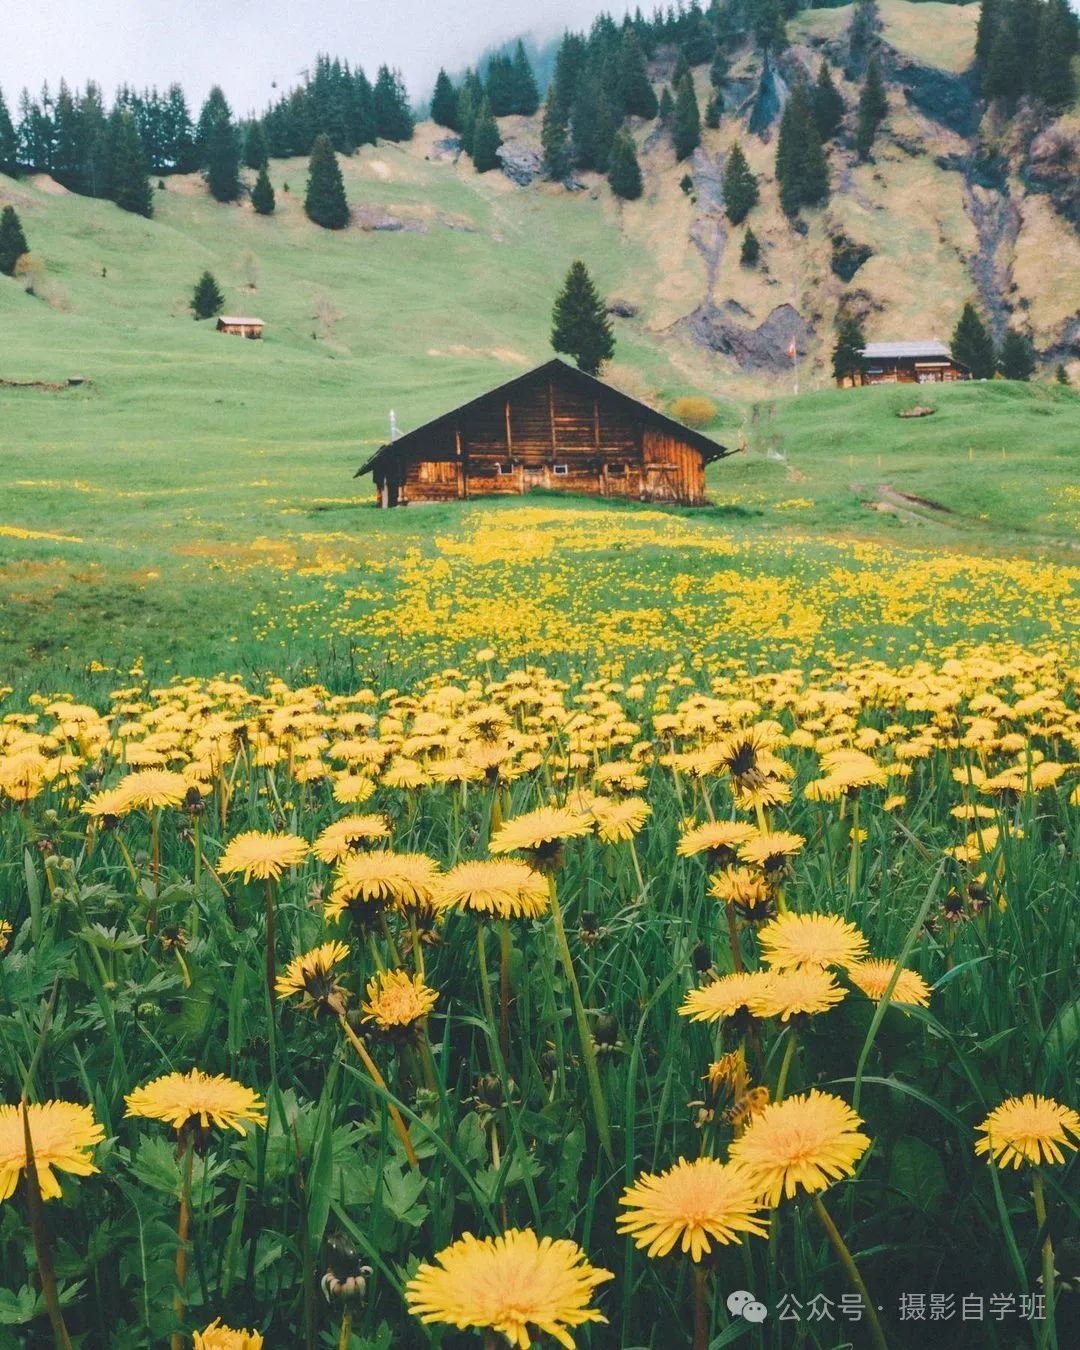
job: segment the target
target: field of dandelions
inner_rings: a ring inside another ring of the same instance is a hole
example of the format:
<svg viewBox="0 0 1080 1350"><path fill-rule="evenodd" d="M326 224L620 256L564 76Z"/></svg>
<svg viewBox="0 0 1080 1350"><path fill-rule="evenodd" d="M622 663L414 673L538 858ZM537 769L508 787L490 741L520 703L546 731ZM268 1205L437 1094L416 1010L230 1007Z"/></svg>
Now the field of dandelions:
<svg viewBox="0 0 1080 1350"><path fill-rule="evenodd" d="M1080 753L1075 581L1068 569L932 555L904 560L858 543L767 576L775 541L750 556L678 518L564 513L552 548L545 513L526 511L395 565L395 590L340 579L301 616L280 605L256 617L266 630L304 623L360 652L355 662L297 679L261 673L169 676L94 661L85 689L20 685L0 703L0 1347L388 1350L392 1347L815 1347L1069 1347L1080 1343L1079 1117ZM639 531L675 542L659 581Z"/></svg>

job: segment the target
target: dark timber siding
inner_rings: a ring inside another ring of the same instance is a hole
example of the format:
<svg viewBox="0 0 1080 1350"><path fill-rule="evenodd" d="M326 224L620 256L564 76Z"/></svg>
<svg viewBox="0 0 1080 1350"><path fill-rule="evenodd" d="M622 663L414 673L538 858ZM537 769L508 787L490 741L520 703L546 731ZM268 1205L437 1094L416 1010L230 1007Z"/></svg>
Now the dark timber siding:
<svg viewBox="0 0 1080 1350"><path fill-rule="evenodd" d="M695 505L704 503L704 465L708 449L717 457L725 452L702 438L605 385L556 362L552 362L384 447L367 467L373 469L379 501L384 505L522 493L538 488L601 496Z"/></svg>

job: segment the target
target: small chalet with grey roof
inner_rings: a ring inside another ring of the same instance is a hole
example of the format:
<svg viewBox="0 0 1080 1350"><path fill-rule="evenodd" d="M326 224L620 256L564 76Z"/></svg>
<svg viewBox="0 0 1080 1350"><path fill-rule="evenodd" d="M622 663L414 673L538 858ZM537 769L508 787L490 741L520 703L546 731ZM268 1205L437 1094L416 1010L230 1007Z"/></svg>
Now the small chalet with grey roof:
<svg viewBox="0 0 1080 1350"><path fill-rule="evenodd" d="M262 339L264 323L261 318L246 316L232 316L222 315L218 318L216 328L218 332L235 335L254 340Z"/></svg>
<svg viewBox="0 0 1080 1350"><path fill-rule="evenodd" d="M373 475L379 504L384 507L494 495L524 494L536 488L607 497L697 506L705 503L705 465L733 453L717 442L561 360L554 359L383 445L356 473Z"/></svg>
<svg viewBox="0 0 1080 1350"><path fill-rule="evenodd" d="M932 339L869 343L863 348L859 369L838 379L838 385L843 386L900 383L928 383L951 382L970 379L970 371L953 357L949 348L942 342Z"/></svg>

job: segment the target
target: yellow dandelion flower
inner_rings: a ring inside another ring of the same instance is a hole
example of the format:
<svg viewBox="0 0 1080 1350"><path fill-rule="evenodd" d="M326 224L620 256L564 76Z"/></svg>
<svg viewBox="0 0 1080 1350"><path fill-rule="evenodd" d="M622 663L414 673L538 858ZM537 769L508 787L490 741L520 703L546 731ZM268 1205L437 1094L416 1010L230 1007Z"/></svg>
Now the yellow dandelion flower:
<svg viewBox="0 0 1080 1350"><path fill-rule="evenodd" d="M378 851L351 855L342 862L329 897L325 903L324 914L328 920L336 919L348 908L376 905L407 906L425 906L433 903L438 875L438 864L425 854Z"/></svg>
<svg viewBox="0 0 1080 1350"><path fill-rule="evenodd" d="M757 834L740 845L738 850L739 856L744 863L760 867L767 874L781 870L804 848L805 840L801 835L788 832L771 832L763 834Z"/></svg>
<svg viewBox="0 0 1080 1350"><path fill-rule="evenodd" d="M1065 1159L1062 1149L1076 1150L1078 1144L1074 1140L1080 1139L1080 1114L1050 1098L1029 1093L1019 1097L1010 1098L997 1107L976 1129L983 1134L975 1143L975 1154L985 1155L1000 1168L1018 1168L1025 1163L1035 1165L1064 1163Z"/></svg>
<svg viewBox="0 0 1080 1350"><path fill-rule="evenodd" d="M216 1319L200 1332L194 1332L193 1350L262 1350L264 1342L260 1333L243 1329L233 1329L221 1323L220 1319Z"/></svg>
<svg viewBox="0 0 1080 1350"><path fill-rule="evenodd" d="M796 1015L811 1015L827 1011L846 996L846 991L837 984L831 972L812 966L767 972L768 977L748 1003L750 1013L760 1018L779 1016L783 1022Z"/></svg>
<svg viewBox="0 0 1080 1350"><path fill-rule="evenodd" d="M406 1286L405 1295L410 1312L425 1324L442 1323L464 1330L472 1328L490 1330L504 1337L514 1350L527 1350L532 1344L529 1327L551 1337L567 1350L575 1348L569 1330L587 1323L607 1322L598 1310L588 1306L597 1286L614 1277L611 1272L590 1266L583 1250L570 1239L539 1238L532 1230L510 1230L498 1237L480 1240L468 1233L435 1256L436 1264L424 1263Z"/></svg>
<svg viewBox="0 0 1080 1350"><path fill-rule="evenodd" d="M652 810L651 806L639 797L630 797L618 802L596 801L592 813L596 822L597 834L602 842L610 844L631 840L643 827Z"/></svg>
<svg viewBox="0 0 1080 1350"><path fill-rule="evenodd" d="M261 880L277 880L286 869L302 862L309 852L309 845L303 838L290 834L276 834L272 832L248 831L233 837L219 861L217 870L224 875L242 873L245 883L253 878Z"/></svg>
<svg viewBox="0 0 1080 1350"><path fill-rule="evenodd" d="M502 918L520 917L535 918L547 912L550 903L547 883L543 876L523 862L515 859L466 861L457 865L439 880L436 891L439 906L452 906L479 915L490 915Z"/></svg>
<svg viewBox="0 0 1080 1350"><path fill-rule="evenodd" d="M279 998L301 995L301 1006L327 1007L336 1012L344 1011L344 995L333 974L335 967L349 957L350 950L344 942L330 941L294 958L284 974L276 979L275 990Z"/></svg>
<svg viewBox="0 0 1080 1350"><path fill-rule="evenodd" d="M728 867L710 878L709 894L722 902L736 905L746 909L753 909L766 904L770 898L768 887L762 874L745 867Z"/></svg>
<svg viewBox="0 0 1080 1350"><path fill-rule="evenodd" d="M684 831L677 847L677 855L682 856L691 856L704 852L709 853L715 862L734 862L738 848L754 837L758 832L755 827L744 822L726 821L716 821L699 825Z"/></svg>
<svg viewBox="0 0 1080 1350"><path fill-rule="evenodd" d="M679 1014L698 1022L713 1022L733 1015L741 1009L748 1007L751 1001L763 993L769 982L768 972L740 972L722 976L708 985L689 991L679 1010Z"/></svg>
<svg viewBox="0 0 1080 1350"><path fill-rule="evenodd" d="M365 993L366 1001L362 1004L363 1020L375 1023L380 1030L388 1031L408 1028L429 1014L437 1001L438 993L427 986L421 974L411 976L404 970L381 972L368 983Z"/></svg>
<svg viewBox="0 0 1080 1350"><path fill-rule="evenodd" d="M548 806L507 821L495 832L489 843L489 851L494 854L519 851L534 854L538 859L551 860L556 856L565 840L587 834L592 827L591 818L562 808Z"/></svg>
<svg viewBox="0 0 1080 1350"><path fill-rule="evenodd" d="M264 1104L257 1093L239 1083L220 1075L207 1075L195 1067L186 1074L171 1072L126 1095L127 1116L159 1120L172 1125L178 1132L194 1122L205 1129L211 1125L233 1129L242 1135L247 1135L247 1124L266 1125Z"/></svg>
<svg viewBox="0 0 1080 1350"><path fill-rule="evenodd" d="M651 1257L665 1257L676 1245L696 1263L712 1251L711 1240L722 1245L741 1242L743 1234L767 1235L767 1218L763 1216L760 1190L753 1178L737 1167L705 1156L694 1161L681 1160L660 1175L644 1174L623 1192L620 1203L628 1212L616 1218L617 1230L628 1235Z"/></svg>
<svg viewBox="0 0 1080 1350"><path fill-rule="evenodd" d="M8 946L14 930L12 924L6 920L0 920L0 955L4 952Z"/></svg>
<svg viewBox="0 0 1080 1350"><path fill-rule="evenodd" d="M108 817L122 817L132 809L132 804L121 786L98 792L83 805L82 812L96 821Z"/></svg>
<svg viewBox="0 0 1080 1350"><path fill-rule="evenodd" d="M767 1204L776 1207L782 1197L793 1197L800 1188L809 1193L824 1190L835 1181L853 1175L855 1166L870 1145L870 1139L857 1130L863 1121L841 1098L815 1090L787 1099L780 1103L771 1103L752 1119L744 1134L730 1145L730 1161L746 1168Z"/></svg>
<svg viewBox="0 0 1080 1350"><path fill-rule="evenodd" d="M358 847L371 841L388 838L391 832L389 824L383 816L375 814L346 816L334 822L323 830L315 840L312 851L319 860L328 863L335 863L346 857Z"/></svg>
<svg viewBox="0 0 1080 1350"><path fill-rule="evenodd" d="M772 968L779 970L810 966L847 966L867 956L867 941L856 927L838 916L814 913L804 914L791 912L777 916L757 932L763 960Z"/></svg>
<svg viewBox="0 0 1080 1350"><path fill-rule="evenodd" d="M188 790L188 783L182 774L160 769L151 768L128 774L119 785L119 789L124 795L130 808L147 810L182 805Z"/></svg>
<svg viewBox="0 0 1080 1350"><path fill-rule="evenodd" d="M896 968L896 963L886 960L868 960L854 963L848 967L847 974L852 983L868 997L876 1002L881 1000ZM892 991L890 1002L929 1007L930 988L918 973L910 970L902 970Z"/></svg>
<svg viewBox="0 0 1080 1350"><path fill-rule="evenodd" d="M335 800L344 805L360 805L367 801L374 794L376 785L367 774L346 772L333 775L333 795Z"/></svg>
<svg viewBox="0 0 1080 1350"><path fill-rule="evenodd" d="M60 1100L52 1100L44 1103L27 1105L27 1114L40 1194L45 1201L61 1196L61 1188L53 1169L77 1176L88 1176L100 1170L91 1162L90 1151L105 1138L104 1128L95 1121L91 1107ZM21 1105L0 1104L0 1202L7 1200L14 1192L20 1173L27 1169L24 1124Z"/></svg>

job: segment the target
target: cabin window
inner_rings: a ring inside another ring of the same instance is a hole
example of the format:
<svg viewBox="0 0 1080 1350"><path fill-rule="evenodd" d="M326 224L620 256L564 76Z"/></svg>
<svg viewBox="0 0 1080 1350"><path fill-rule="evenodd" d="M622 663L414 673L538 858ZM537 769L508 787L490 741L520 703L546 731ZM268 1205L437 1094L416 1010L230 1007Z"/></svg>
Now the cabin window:
<svg viewBox="0 0 1080 1350"><path fill-rule="evenodd" d="M513 474L514 466L512 462L500 462L495 467L495 473L499 476L509 476Z"/></svg>
<svg viewBox="0 0 1080 1350"><path fill-rule="evenodd" d="M568 473L568 468L567 464L555 464L553 467L553 472L555 476L566 476Z"/></svg>
<svg viewBox="0 0 1080 1350"><path fill-rule="evenodd" d="M627 472L627 465L620 463L612 463L607 466L608 475L612 477L619 477L626 476Z"/></svg>

